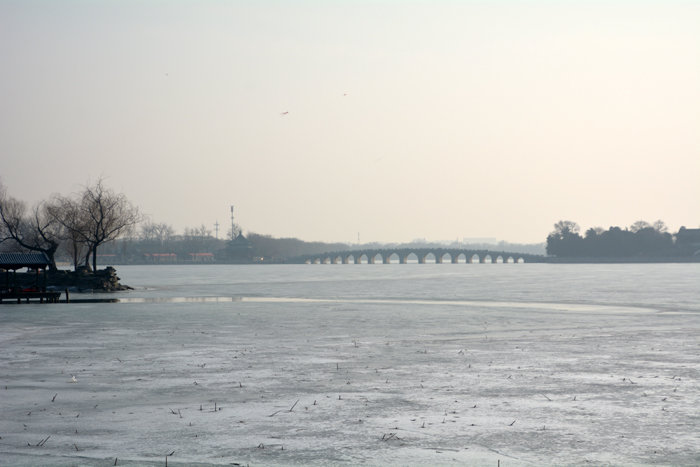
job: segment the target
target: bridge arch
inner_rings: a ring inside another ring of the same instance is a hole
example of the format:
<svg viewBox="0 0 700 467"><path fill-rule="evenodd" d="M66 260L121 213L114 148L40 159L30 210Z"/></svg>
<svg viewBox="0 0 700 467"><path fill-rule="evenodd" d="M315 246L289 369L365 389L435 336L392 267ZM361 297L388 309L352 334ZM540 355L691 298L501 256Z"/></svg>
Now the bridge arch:
<svg viewBox="0 0 700 467"><path fill-rule="evenodd" d="M376 264L376 259L378 255L382 260L384 259L382 254L378 252L368 252L367 254L368 260L368 264Z"/></svg>
<svg viewBox="0 0 700 467"><path fill-rule="evenodd" d="M443 260L446 255L450 255L450 261L452 257L448 252L440 251L438 251L433 253L435 257L435 263L438 264L443 264Z"/></svg>
<svg viewBox="0 0 700 467"><path fill-rule="evenodd" d="M469 264L472 263L473 254L470 255L468 252L460 252L459 254L455 255L455 263L460 263L462 260L465 264ZM477 263L478 261L478 254L477 256Z"/></svg>
<svg viewBox="0 0 700 467"><path fill-rule="evenodd" d="M433 257L435 262L437 262L437 255L431 251L420 251L422 252L418 252L414 253L418 256L418 262L421 264L428 264L429 262L428 256L432 255Z"/></svg>
<svg viewBox="0 0 700 467"><path fill-rule="evenodd" d="M399 263L401 258L400 256L396 251L392 251L390 250L384 255L383 256L383 263L386 264L391 264L392 259L395 255L399 260Z"/></svg>

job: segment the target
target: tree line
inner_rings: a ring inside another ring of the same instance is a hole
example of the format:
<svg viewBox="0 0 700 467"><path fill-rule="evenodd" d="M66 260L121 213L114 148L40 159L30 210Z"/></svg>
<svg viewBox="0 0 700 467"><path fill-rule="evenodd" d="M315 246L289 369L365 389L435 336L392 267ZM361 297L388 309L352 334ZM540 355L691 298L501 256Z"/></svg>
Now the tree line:
<svg viewBox="0 0 700 467"><path fill-rule="evenodd" d="M148 259L147 255L151 255L151 260L160 261L189 261L190 255L198 253L212 253L216 260L228 261L225 252L228 244L241 230L240 225L234 224L234 235L228 230L224 239L213 237L213 231L205 226L186 228L180 234L169 224L146 220L130 235L104 245L102 254L114 255L118 261L129 262L140 262ZM450 245L428 242L392 243L382 243L376 242L361 244L352 244L336 242L306 241L292 237L280 238L254 232L246 232L245 237L253 244L250 259L256 258L268 261L278 261L303 255L337 251L391 248L453 248L462 249L466 248L504 251L518 253L545 254L545 244L518 244L501 241L497 244L474 244L454 243ZM153 259L153 254L158 255L166 254L175 255L172 259Z"/></svg>
<svg viewBox="0 0 700 467"><path fill-rule="evenodd" d="M224 238L215 238L212 230L203 226L183 229L182 233L178 233L173 227L165 223L153 223L147 221L131 235L121 238L104 246L101 251L102 255L112 255L120 262L168 261L175 262L191 261L194 254L211 253L211 258L220 261L230 261L226 253L227 246L241 231L239 226L234 223L234 235L229 228ZM266 261L276 261L305 254L310 254L349 248L347 244L303 241L297 238L276 238L270 235L249 232L244 236L254 245L246 261L256 258ZM159 255L173 255L165 257Z"/></svg>
<svg viewBox="0 0 700 467"><path fill-rule="evenodd" d="M208 258L226 259L224 252L228 244L242 232L240 226L234 223L223 238L214 237L212 230L203 225L185 228L180 234L169 224L155 221L150 217L142 215L123 193L118 193L106 187L102 178L93 184L88 183L77 192L67 196L56 194L31 206L24 202L11 196L0 179L0 252L45 252L51 263L48 270L57 271L56 261L68 259L75 269L81 267L96 270L98 262L114 261L121 262L141 262L167 255L168 260L187 261L196 255L211 254ZM298 255L349 248L346 244L315 242L307 242L294 238L280 238L249 232L248 236L253 245L252 255L270 260L279 260Z"/></svg>
<svg viewBox="0 0 700 467"><path fill-rule="evenodd" d="M664 256L671 257L692 255L692 246L674 240L677 234L672 235L663 221L658 220L652 224L645 221L637 221L628 228L611 227L607 230L600 227L589 228L583 235L580 234L581 228L573 221L560 221L554 225L554 229L548 236L546 242L546 251L548 255L560 257L627 257L642 256L655 257Z"/></svg>
<svg viewBox="0 0 700 467"><path fill-rule="evenodd" d="M125 195L106 188L102 179L93 184L87 184L78 192L68 196L54 195L49 199L41 201L29 208L26 203L9 195L4 185L0 180L0 243L6 252L44 252L51 262L48 270L56 271L56 256L60 249L71 257L76 267L80 264L89 268L91 258L93 270L97 268L97 250L101 245L115 240L131 230L142 218L137 207L133 206Z"/></svg>
<svg viewBox="0 0 700 467"><path fill-rule="evenodd" d="M168 223L158 223L143 215L124 195L107 188L101 179L93 184L87 184L79 191L68 196L54 195L29 207L22 201L10 196L0 179L0 250L7 252L44 252L51 262L50 271L56 271L56 257L67 257L76 269L81 266L96 269L100 252L119 262L139 262L165 255L172 260L184 261L203 253L210 253L209 258L226 259L225 250L241 232L241 227L234 223L222 239L212 236L212 230L203 225L184 229L181 235ZM611 227L607 230L599 227L590 228L582 236L580 227L573 221L559 221L546 239L546 254L559 257L583 257L690 256L697 248L694 243L677 241L678 233L672 235L663 221L657 221L652 224L642 221L635 222L630 228ZM280 238L249 232L248 239L253 245L251 257L278 260L308 254L372 247L379 248L400 245L390 244L353 245L342 243L308 242L295 238ZM538 245L512 245L502 242L497 246L505 251L513 249L519 252L525 247L542 248ZM411 243L399 246L416 246Z"/></svg>

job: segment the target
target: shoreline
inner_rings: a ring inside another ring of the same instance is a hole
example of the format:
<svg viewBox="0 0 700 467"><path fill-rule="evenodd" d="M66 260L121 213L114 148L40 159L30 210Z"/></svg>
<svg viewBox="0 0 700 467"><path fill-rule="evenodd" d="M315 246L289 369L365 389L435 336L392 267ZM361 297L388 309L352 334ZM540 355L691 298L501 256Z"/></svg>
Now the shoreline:
<svg viewBox="0 0 700 467"><path fill-rule="evenodd" d="M700 263L700 257L619 257L606 258L604 257L580 258L567 258L547 257L541 262L553 264L621 264L628 263L632 264L655 263Z"/></svg>
<svg viewBox="0 0 700 467"><path fill-rule="evenodd" d="M45 276L39 277L38 282L39 287L49 290L62 292L66 290L75 293L114 292L133 290L130 286L121 284L115 268L111 265L93 272L60 270L56 272L47 272ZM11 274L4 280L0 280L0 287L16 288L37 287L37 274L33 272Z"/></svg>
<svg viewBox="0 0 700 467"><path fill-rule="evenodd" d="M603 257L581 258L568 258L544 257L537 261L530 261L522 264L622 264L667 263L671 264L676 263L700 263L700 256L696 257L617 257L607 258ZM102 266L195 266L218 265L288 265L305 264L296 262L292 260L276 260L274 261L257 261L243 262L221 261L195 262L112 262L98 265ZM476 263L470 263L460 262L456 264L478 264ZM430 262L426 264L437 264ZM447 262L443 264L453 264ZM375 264L383 264L379 262Z"/></svg>

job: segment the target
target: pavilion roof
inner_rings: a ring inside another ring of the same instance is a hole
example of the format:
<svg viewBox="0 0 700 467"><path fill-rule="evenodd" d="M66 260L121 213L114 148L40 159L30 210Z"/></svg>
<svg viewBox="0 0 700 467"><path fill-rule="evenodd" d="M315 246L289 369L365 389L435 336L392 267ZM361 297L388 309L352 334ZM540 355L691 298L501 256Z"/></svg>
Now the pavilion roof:
<svg viewBox="0 0 700 467"><path fill-rule="evenodd" d="M241 231L234 239L228 242L228 246L231 248L252 248L253 243L247 239L243 235Z"/></svg>
<svg viewBox="0 0 700 467"><path fill-rule="evenodd" d="M14 270L27 267L30 268L44 268L50 265L51 262L45 253L0 253L0 268L5 269L10 269Z"/></svg>

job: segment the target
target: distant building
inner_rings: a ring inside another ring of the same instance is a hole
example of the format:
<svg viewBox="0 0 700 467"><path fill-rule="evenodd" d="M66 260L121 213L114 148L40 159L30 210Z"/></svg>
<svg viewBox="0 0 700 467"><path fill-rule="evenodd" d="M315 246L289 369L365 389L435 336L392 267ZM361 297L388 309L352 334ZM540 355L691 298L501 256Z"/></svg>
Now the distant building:
<svg viewBox="0 0 700 467"><path fill-rule="evenodd" d="M154 253L148 254L147 252L144 256L144 260L148 262L177 262L177 255L172 253Z"/></svg>
<svg viewBox="0 0 700 467"><path fill-rule="evenodd" d="M466 237L461 239L461 243L464 244L491 244L495 245L498 244L498 240L495 238L466 238Z"/></svg>
<svg viewBox="0 0 700 467"><path fill-rule="evenodd" d="M200 262L207 262L214 261L214 255L211 253L189 253L189 256L191 261Z"/></svg>
<svg viewBox="0 0 700 467"><path fill-rule="evenodd" d="M251 261L254 257L254 244L245 238L241 231L233 240L227 241L227 245L225 249L221 251L222 259L232 261Z"/></svg>
<svg viewBox="0 0 700 467"><path fill-rule="evenodd" d="M688 229L683 225L679 230L677 234L675 235L677 244L683 245L700 246L700 229Z"/></svg>

